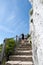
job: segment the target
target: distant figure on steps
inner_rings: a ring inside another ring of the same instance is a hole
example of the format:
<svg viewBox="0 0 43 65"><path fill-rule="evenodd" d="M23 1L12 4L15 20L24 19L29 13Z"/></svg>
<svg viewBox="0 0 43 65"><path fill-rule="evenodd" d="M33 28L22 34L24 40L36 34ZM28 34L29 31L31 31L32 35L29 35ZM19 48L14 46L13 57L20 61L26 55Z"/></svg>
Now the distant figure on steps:
<svg viewBox="0 0 43 65"><path fill-rule="evenodd" d="M21 42L23 45L24 41L24 34L20 34L22 35L22 42Z"/></svg>

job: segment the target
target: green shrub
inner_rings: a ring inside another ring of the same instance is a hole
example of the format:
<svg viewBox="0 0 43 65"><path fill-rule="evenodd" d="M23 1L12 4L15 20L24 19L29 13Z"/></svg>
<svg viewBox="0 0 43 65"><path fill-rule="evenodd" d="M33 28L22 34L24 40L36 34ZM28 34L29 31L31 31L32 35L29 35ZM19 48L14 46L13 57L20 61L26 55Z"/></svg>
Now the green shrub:
<svg viewBox="0 0 43 65"><path fill-rule="evenodd" d="M30 36L30 34L27 34L27 38L31 37Z"/></svg>
<svg viewBox="0 0 43 65"><path fill-rule="evenodd" d="M2 48L3 44L0 44L0 54L2 52Z"/></svg>
<svg viewBox="0 0 43 65"><path fill-rule="evenodd" d="M31 19L31 23L33 23L33 19Z"/></svg>
<svg viewBox="0 0 43 65"><path fill-rule="evenodd" d="M8 39L6 39L6 47L5 52L6 58L8 61L10 54L11 56L14 52L14 49L16 45L15 42L16 41L12 38Z"/></svg>
<svg viewBox="0 0 43 65"><path fill-rule="evenodd" d="M33 11L33 9L30 10L30 14L32 17Z"/></svg>
<svg viewBox="0 0 43 65"><path fill-rule="evenodd" d="M0 54L2 50L0 47Z"/></svg>

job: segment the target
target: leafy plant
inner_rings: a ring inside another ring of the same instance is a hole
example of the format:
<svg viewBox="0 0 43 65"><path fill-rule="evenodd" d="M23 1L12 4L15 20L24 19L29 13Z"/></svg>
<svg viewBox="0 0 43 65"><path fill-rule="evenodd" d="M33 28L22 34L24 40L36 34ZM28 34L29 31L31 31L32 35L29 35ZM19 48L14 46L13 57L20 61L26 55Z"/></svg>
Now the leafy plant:
<svg viewBox="0 0 43 65"><path fill-rule="evenodd" d="M31 19L31 23L33 23L33 19Z"/></svg>
<svg viewBox="0 0 43 65"><path fill-rule="evenodd" d="M33 9L30 10L30 14L32 17L33 11Z"/></svg>
<svg viewBox="0 0 43 65"><path fill-rule="evenodd" d="M15 41L13 38L9 38L11 39L6 39L6 47L5 51L6 59L8 60L10 55L12 55L14 51L14 47L16 46Z"/></svg>
<svg viewBox="0 0 43 65"><path fill-rule="evenodd" d="M27 34L27 38L31 37L30 36L30 34Z"/></svg>
<svg viewBox="0 0 43 65"><path fill-rule="evenodd" d="M2 52L2 48L3 44L0 44L0 54Z"/></svg>

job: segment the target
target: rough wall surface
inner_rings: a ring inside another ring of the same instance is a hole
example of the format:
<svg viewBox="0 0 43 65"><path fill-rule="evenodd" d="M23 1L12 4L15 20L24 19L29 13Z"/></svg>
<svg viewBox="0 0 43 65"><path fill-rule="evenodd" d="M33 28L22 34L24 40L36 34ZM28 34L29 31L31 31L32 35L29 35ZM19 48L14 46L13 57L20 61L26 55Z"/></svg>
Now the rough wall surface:
<svg viewBox="0 0 43 65"><path fill-rule="evenodd" d="M33 8L33 14L31 18L33 18L33 23L30 23L30 28L32 40L32 45L33 53L33 57L34 65L43 65L43 0L31 0Z"/></svg>

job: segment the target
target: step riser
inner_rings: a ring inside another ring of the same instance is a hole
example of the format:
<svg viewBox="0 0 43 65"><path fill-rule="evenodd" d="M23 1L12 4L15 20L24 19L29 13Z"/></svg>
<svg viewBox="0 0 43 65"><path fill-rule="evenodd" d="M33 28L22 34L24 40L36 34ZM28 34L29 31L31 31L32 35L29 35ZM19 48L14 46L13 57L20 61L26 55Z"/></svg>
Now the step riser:
<svg viewBox="0 0 43 65"><path fill-rule="evenodd" d="M32 64L12 64L15 65L34 65ZM8 65L13 65L11 64L5 64Z"/></svg>
<svg viewBox="0 0 43 65"><path fill-rule="evenodd" d="M21 46L32 46L29 44L27 45L18 45Z"/></svg>
<svg viewBox="0 0 43 65"><path fill-rule="evenodd" d="M29 46L20 46L22 47L17 47L20 48L32 48Z"/></svg>
<svg viewBox="0 0 43 65"><path fill-rule="evenodd" d="M21 45L18 47L28 47L28 48L33 46L29 45L31 44L27 45Z"/></svg>
<svg viewBox="0 0 43 65"><path fill-rule="evenodd" d="M10 57L9 60L18 61L16 60L21 61L19 60L24 61L32 61L32 57L26 57L28 58L22 57Z"/></svg>
<svg viewBox="0 0 43 65"><path fill-rule="evenodd" d="M34 65L32 64L12 64L15 65ZM8 65L13 65L11 64L5 64Z"/></svg>
<svg viewBox="0 0 43 65"><path fill-rule="evenodd" d="M19 46L31 46L31 44L26 44L28 43L24 44L20 44Z"/></svg>
<svg viewBox="0 0 43 65"><path fill-rule="evenodd" d="M24 51L31 50L33 49L15 49L18 51Z"/></svg>

